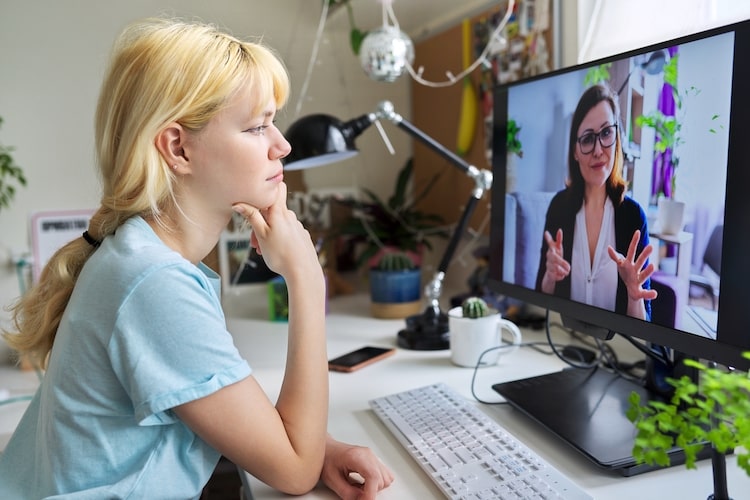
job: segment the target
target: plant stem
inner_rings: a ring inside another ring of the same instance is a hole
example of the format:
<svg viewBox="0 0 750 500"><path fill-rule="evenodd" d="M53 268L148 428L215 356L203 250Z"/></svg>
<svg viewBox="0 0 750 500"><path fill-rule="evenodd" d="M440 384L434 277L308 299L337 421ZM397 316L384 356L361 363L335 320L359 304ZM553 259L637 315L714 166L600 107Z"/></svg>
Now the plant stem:
<svg viewBox="0 0 750 500"><path fill-rule="evenodd" d="M726 459L725 455L712 446L711 455L711 459L713 472L714 492L709 498L709 500L731 500L728 491L726 472Z"/></svg>
<svg viewBox="0 0 750 500"><path fill-rule="evenodd" d="M726 471L726 458L724 453L719 452L712 442L711 449L711 459L713 475L714 488L714 492L709 498L709 500L732 500L729 496L728 489ZM712 415L712 427L716 427L718 423L715 411ZM708 366L713 369L717 369L717 363L709 361Z"/></svg>

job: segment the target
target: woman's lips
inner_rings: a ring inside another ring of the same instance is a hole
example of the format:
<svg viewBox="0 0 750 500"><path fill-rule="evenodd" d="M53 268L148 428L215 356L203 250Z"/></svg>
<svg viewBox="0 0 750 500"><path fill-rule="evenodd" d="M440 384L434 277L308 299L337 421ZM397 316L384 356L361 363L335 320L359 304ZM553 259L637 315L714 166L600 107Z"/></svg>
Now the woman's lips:
<svg viewBox="0 0 750 500"><path fill-rule="evenodd" d="M283 170L280 170L278 173L267 179L269 181L276 182L282 182L284 177Z"/></svg>

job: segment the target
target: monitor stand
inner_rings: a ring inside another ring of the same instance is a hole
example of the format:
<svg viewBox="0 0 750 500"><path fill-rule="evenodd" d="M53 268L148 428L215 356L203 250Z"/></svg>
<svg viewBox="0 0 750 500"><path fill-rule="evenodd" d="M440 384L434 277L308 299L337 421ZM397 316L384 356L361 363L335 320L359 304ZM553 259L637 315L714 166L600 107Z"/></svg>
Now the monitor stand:
<svg viewBox="0 0 750 500"><path fill-rule="evenodd" d="M662 467L656 465L638 464L632 456L632 449L636 433L634 425L626 417L631 391L640 393L642 402L656 397L643 387L606 370L566 369L555 373L493 385L492 388L516 408L568 443L600 467L627 476L632 476ZM684 464L684 451L676 448L670 453L671 465ZM710 457L710 447L706 446L696 457L702 459Z"/></svg>

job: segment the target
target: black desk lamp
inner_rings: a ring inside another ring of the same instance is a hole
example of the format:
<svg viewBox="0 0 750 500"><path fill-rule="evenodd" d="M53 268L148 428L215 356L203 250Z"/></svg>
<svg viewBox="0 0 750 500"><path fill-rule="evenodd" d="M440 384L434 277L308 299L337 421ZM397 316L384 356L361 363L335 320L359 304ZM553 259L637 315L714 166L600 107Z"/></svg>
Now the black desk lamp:
<svg viewBox="0 0 750 500"><path fill-rule="evenodd" d="M434 275L424 290L428 305L422 313L406 318L406 328L399 331L397 340L400 347L416 350L440 350L449 348L448 316L440 309L439 300L446 271L477 204L486 190L490 189L492 184L492 173L469 164L395 112L393 104L388 101L382 101L375 112L366 114L347 122L343 122L327 114L314 114L299 119L289 127L286 137L292 146L291 154L285 159L285 170L294 170L310 168L349 158L358 153L353 140L372 124L381 119L387 119L426 145L461 170L474 181L475 186Z"/></svg>

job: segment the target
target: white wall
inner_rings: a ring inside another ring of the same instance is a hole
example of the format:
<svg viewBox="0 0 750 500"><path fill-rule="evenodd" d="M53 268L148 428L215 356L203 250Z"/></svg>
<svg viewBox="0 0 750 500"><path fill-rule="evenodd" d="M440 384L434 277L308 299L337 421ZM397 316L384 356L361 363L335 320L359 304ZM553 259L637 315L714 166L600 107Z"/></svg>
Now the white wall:
<svg viewBox="0 0 750 500"><path fill-rule="evenodd" d="M282 130L290 123L307 66L321 9L321 2L308 0L253 1L249 0L157 0L131 0L124 2L85 0L56 1L52 0L5 1L0 11L0 114L5 120L1 135L3 143L15 146L17 163L25 169L29 182L28 188L20 191L11 211L0 211L0 261L4 261L8 251L27 249L27 215L34 210L98 207L99 189L94 167L93 114L101 76L114 37L128 21L166 11L189 17L197 17L223 25L241 37L260 35L279 52L287 63L293 80L294 92L291 104L278 118ZM403 115L408 116L408 86L406 81L389 84L373 83L363 73L348 47L348 26L344 16L338 16L327 27L302 113L326 111L344 118L372 110L380 99L392 99ZM378 180L387 166L383 160L374 162L369 172L360 172L349 165L316 171L309 181L312 186L351 185L353 178L379 189ZM407 154L408 142L393 136L399 150ZM365 148L370 141L379 156L386 150L365 136ZM354 163L364 167L372 157L368 153ZM402 161L394 161L395 168L401 166Z"/></svg>
<svg viewBox="0 0 750 500"><path fill-rule="evenodd" d="M578 0L579 44L578 62L589 61L626 51L634 48L664 41L725 24L750 18L750 0Z"/></svg>
<svg viewBox="0 0 750 500"><path fill-rule="evenodd" d="M4 308L20 294L15 272L9 264L10 256L28 250L28 217L33 211L97 207L100 193L94 161L93 118L100 82L112 43L126 23L144 17L167 13L189 18L199 18L225 27L241 38L260 36L280 53L287 65L292 79L293 93L289 105L279 116L278 125L283 131L296 118L294 114L318 27L322 2L317 0L128 0L2 0L0 7L0 115L4 120L0 135L3 144L15 146L15 161L23 167L28 179L28 187L19 191L11 209L0 211L0 328L7 327L8 315ZM326 112L347 119L373 110L382 99L392 100L401 115L410 118L409 81L405 78L391 84L374 82L365 75L349 47L349 27L347 17L340 12L330 18L300 113ZM304 174L309 188L364 185L383 195L390 192L396 171L410 154L410 141L405 134L385 124L398 155L391 158L374 128L357 141L362 154L340 165L312 170ZM357 19L361 28L378 27L382 21Z"/></svg>

